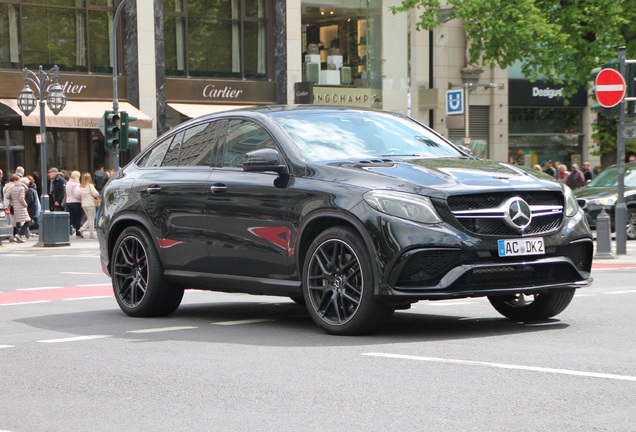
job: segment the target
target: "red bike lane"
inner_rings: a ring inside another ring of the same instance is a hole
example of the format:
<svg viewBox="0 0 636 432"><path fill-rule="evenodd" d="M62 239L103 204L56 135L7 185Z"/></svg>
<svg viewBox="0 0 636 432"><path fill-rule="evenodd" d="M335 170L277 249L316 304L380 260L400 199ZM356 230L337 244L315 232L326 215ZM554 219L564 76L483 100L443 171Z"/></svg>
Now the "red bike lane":
<svg viewBox="0 0 636 432"><path fill-rule="evenodd" d="M31 288L5 292L0 292L0 305L8 305L22 303L46 302L51 301L103 297L113 297L113 290L110 284L103 285L78 286L66 287L53 287Z"/></svg>

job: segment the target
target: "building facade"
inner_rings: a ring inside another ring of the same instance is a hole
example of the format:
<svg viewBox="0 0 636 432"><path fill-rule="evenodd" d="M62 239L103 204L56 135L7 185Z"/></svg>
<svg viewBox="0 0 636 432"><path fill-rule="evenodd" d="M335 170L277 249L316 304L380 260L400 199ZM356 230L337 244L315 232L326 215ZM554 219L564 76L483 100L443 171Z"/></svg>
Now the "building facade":
<svg viewBox="0 0 636 432"><path fill-rule="evenodd" d="M278 103L312 103L371 107L403 113L431 126L452 141L470 147L477 156L527 165L556 159L569 164L591 159L594 166L599 160L590 155L593 116L584 90L565 106L561 87L529 80L513 69L485 68L467 63L467 42L462 22L440 14L440 26L433 31L415 31L416 12L393 14L388 7L402 4L396 0L125 0L120 23L113 23L118 0L0 0L0 166L7 174L20 164L33 174L40 167L39 114L23 115L15 101L24 84L22 68L60 67L60 81L69 102L59 115L46 112L48 166L86 171L113 166L113 154L105 151L98 123L105 110L111 109L114 91L113 57L117 57L117 87L119 109L133 113L141 130L141 149L169 128L197 115L234 107ZM449 89L462 93L463 113L455 113ZM132 154L123 154L120 162L125 163ZM117 27L118 40L112 41L113 30Z"/></svg>

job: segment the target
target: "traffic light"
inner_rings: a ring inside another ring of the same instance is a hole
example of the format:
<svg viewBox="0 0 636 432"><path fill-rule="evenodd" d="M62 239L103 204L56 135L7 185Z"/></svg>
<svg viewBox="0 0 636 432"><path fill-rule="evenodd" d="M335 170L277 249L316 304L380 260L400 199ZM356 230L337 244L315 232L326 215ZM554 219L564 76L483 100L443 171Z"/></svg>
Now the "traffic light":
<svg viewBox="0 0 636 432"><path fill-rule="evenodd" d="M127 150L131 147L139 144L139 139L129 136L132 135L136 135L140 130L136 127L130 126L130 123L138 119L136 117L131 115L126 112L122 111L121 113L121 139L120 148L123 152Z"/></svg>
<svg viewBox="0 0 636 432"><path fill-rule="evenodd" d="M636 97L636 64L627 63L626 66L625 79L627 87L627 97ZM626 116L629 117L636 117L636 102L632 101L627 101Z"/></svg>
<svg viewBox="0 0 636 432"><path fill-rule="evenodd" d="M104 117L104 131L103 129L105 139L104 143L106 151L116 151L117 147L120 143L120 116L112 111L106 111Z"/></svg>

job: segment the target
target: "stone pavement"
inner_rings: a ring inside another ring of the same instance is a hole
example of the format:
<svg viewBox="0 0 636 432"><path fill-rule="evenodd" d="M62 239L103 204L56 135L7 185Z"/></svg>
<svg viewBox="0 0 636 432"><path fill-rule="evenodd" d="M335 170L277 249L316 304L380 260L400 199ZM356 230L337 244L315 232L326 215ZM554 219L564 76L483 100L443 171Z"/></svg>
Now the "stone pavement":
<svg viewBox="0 0 636 432"><path fill-rule="evenodd" d="M28 239L22 238L26 241L23 243L10 243L9 240L4 240L0 242L0 253L18 250L29 250L33 249L42 250L52 250L52 251L69 248L76 249L93 249L97 251L99 248L99 244L97 239L89 239L88 235L84 238L78 238L74 235L70 236L70 245L60 246L36 246L38 239L38 235L33 235Z"/></svg>

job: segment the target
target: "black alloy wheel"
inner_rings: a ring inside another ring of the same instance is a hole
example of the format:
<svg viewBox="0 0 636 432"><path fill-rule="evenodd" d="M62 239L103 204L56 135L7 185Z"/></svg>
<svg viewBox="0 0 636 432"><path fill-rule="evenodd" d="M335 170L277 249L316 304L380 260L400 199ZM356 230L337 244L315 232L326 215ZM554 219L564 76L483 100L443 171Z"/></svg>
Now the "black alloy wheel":
<svg viewBox="0 0 636 432"><path fill-rule="evenodd" d="M148 233L140 227L132 226L122 232L117 241L112 255L111 266L112 283L115 297L120 307L127 315L137 317L160 316L167 315L175 311L180 305L184 292L183 287L169 286L165 281L163 275L163 268L155 247Z"/></svg>
<svg viewBox="0 0 636 432"><path fill-rule="evenodd" d="M539 321L548 319L557 315L563 311L570 303L574 295L575 289L569 289L553 292L527 295L519 294L504 296L492 296L488 298L492 306L502 315L512 320L521 322L528 321Z"/></svg>
<svg viewBox="0 0 636 432"><path fill-rule="evenodd" d="M307 307L311 317L326 332L339 335L357 335L372 332L382 326L393 314L393 308L375 299L374 292L376 281L371 265L371 257L359 235L347 227L333 227L319 234L311 244L303 268L303 290Z"/></svg>
<svg viewBox="0 0 636 432"><path fill-rule="evenodd" d="M636 240L636 208L629 208L627 212L626 221L626 237L631 240Z"/></svg>

